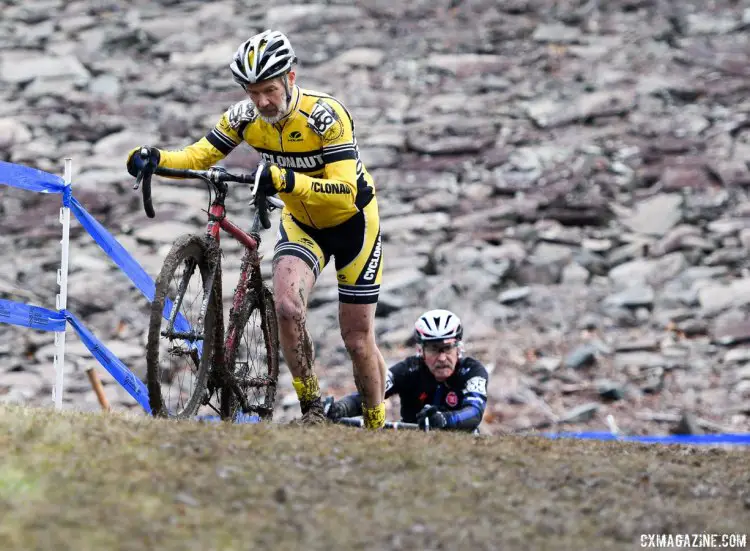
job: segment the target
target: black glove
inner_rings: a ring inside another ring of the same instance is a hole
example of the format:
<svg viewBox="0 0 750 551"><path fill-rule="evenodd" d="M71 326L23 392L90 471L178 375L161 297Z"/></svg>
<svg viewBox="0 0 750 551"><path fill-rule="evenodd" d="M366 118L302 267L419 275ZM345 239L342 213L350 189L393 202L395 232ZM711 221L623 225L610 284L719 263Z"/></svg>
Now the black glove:
<svg viewBox="0 0 750 551"><path fill-rule="evenodd" d="M420 428L425 430L429 424L429 429L443 429L447 427L447 416L434 405L429 406L425 406L416 416L417 422Z"/></svg>
<svg viewBox="0 0 750 551"><path fill-rule="evenodd" d="M255 175L260 171L259 186L256 195L272 196L280 192L291 192L294 186L294 172L284 169L272 164L261 162L256 169Z"/></svg>
<svg viewBox="0 0 750 551"><path fill-rule="evenodd" d="M130 151L126 164L129 174L137 178L142 175L145 178L151 176L158 165L160 160L160 151L156 148L148 146L140 146Z"/></svg>
<svg viewBox="0 0 750 551"><path fill-rule="evenodd" d="M347 411L344 403L340 402L336 402L333 397L327 397L324 403L324 412L328 418L334 421L347 416Z"/></svg>
<svg viewBox="0 0 750 551"><path fill-rule="evenodd" d="M265 163L260 163L256 169L255 174L256 178L259 171L260 173L258 187L256 193L256 201L260 196L267 197L277 194L277 190L274 184L269 164Z"/></svg>

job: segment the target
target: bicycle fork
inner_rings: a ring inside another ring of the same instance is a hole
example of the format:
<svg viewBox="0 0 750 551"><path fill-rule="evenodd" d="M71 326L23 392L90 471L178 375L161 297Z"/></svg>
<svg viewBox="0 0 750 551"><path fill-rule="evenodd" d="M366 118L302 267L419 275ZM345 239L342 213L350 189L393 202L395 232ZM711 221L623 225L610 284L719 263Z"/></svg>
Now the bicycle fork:
<svg viewBox="0 0 750 551"><path fill-rule="evenodd" d="M186 269L179 284L174 303L172 305L167 326L164 332L166 336L173 335L175 321L181 307L189 281L192 276L196 266L195 260L190 259L186 264Z"/></svg>
<svg viewBox="0 0 750 551"><path fill-rule="evenodd" d="M198 326L195 328L189 327L187 332L174 331L174 326L182 304L188 284L194 272L197 265L194 260L190 260L187 265L177 290L176 299L172 306L165 331L161 334L168 336L186 339L192 343L200 339L203 333L203 329L202 325L206 315L216 274L218 270L218 263L214 263L211 268L208 278L205 283L199 316Z"/></svg>

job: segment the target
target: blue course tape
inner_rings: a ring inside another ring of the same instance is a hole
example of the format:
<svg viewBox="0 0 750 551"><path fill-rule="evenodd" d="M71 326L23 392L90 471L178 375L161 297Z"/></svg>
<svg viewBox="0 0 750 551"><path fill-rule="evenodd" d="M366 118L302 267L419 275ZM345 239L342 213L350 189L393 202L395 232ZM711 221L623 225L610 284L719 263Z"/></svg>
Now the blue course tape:
<svg viewBox="0 0 750 551"><path fill-rule="evenodd" d="M543 433L544 436L552 439L563 438L590 439L606 441L613 440L647 443L674 444L717 444L750 445L750 433L728 434L677 435L665 436L620 436L607 432L565 432L561 433Z"/></svg>
<svg viewBox="0 0 750 551"><path fill-rule="evenodd" d="M137 377L105 346L70 312L65 312L66 318L77 332L80 339L98 361L115 379L143 408L147 413L151 413L148 390L145 384Z"/></svg>
<svg viewBox="0 0 750 551"><path fill-rule="evenodd" d="M238 413L234 420L234 423L241 424L254 424L260 422L260 418L258 415ZM203 422L220 422L221 418L217 415L203 415L201 416L196 416L196 420Z"/></svg>
<svg viewBox="0 0 750 551"><path fill-rule="evenodd" d="M33 168L21 165L0 161L0 184L4 184L9 186L36 192L45 193L63 193L66 186L64 181L61 177Z"/></svg>
<svg viewBox="0 0 750 551"><path fill-rule="evenodd" d="M84 228L102 249L128 277L149 301L153 301L155 289L155 283L142 267L110 233L107 229L85 210L74 196L71 200L71 210Z"/></svg>
<svg viewBox="0 0 750 551"><path fill-rule="evenodd" d="M45 331L61 332L65 330L65 318L64 314L44 308L11 301L4 299L0 299L0 323L5 323Z"/></svg>
<svg viewBox="0 0 750 551"><path fill-rule="evenodd" d="M155 293L155 284L153 280L142 267L108 230L89 213L84 208L74 196L70 201L70 208L83 227L101 248L128 277L147 299L152 303ZM180 311L175 321L175 330L186 333L190 332L190 324ZM172 306L168 298L165 304L164 316L167 320ZM202 352L202 342L192 344Z"/></svg>

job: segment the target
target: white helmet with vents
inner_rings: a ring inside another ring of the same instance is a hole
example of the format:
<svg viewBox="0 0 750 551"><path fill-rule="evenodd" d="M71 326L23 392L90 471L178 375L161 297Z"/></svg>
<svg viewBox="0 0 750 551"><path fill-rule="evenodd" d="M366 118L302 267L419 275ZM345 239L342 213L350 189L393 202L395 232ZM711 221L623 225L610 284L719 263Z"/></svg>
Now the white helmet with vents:
<svg viewBox="0 0 750 551"><path fill-rule="evenodd" d="M425 312L415 323L415 339L418 344L451 340L461 341L463 336L463 328L459 317L455 314L447 310L441 309L436 309Z"/></svg>
<svg viewBox="0 0 750 551"><path fill-rule="evenodd" d="M267 30L252 37L246 41L238 48L230 65L234 80L244 87L248 85L282 76L290 71L297 58L289 40L282 32Z"/></svg>

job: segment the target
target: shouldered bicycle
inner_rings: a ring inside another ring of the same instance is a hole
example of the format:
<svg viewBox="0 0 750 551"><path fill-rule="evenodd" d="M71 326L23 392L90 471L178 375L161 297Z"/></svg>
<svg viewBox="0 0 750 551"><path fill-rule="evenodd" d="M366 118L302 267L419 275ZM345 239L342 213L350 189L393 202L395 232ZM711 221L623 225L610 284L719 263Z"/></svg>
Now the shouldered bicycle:
<svg viewBox="0 0 750 551"><path fill-rule="evenodd" d="M154 298L151 308L146 357L149 398L153 415L180 418L188 418L212 410L224 420L233 420L242 414L254 414L265 420L272 417L279 371L278 326L272 292L263 283L258 252L261 228L270 229L269 211L284 205L277 197L261 197L258 182L259 171L254 175L232 174L220 167L212 167L207 170L192 170L158 167L151 169L151 173L168 177L202 179L207 185L209 196L208 219L205 233L184 235L177 238L166 257L156 281ZM244 246L239 279L233 298L227 326L224 331L220 229L225 231ZM251 184L256 211L251 230L246 232L226 218L225 202L230 182ZM150 177L140 175L134 187L142 186L144 207L148 217L153 218L155 214L151 197Z"/></svg>

